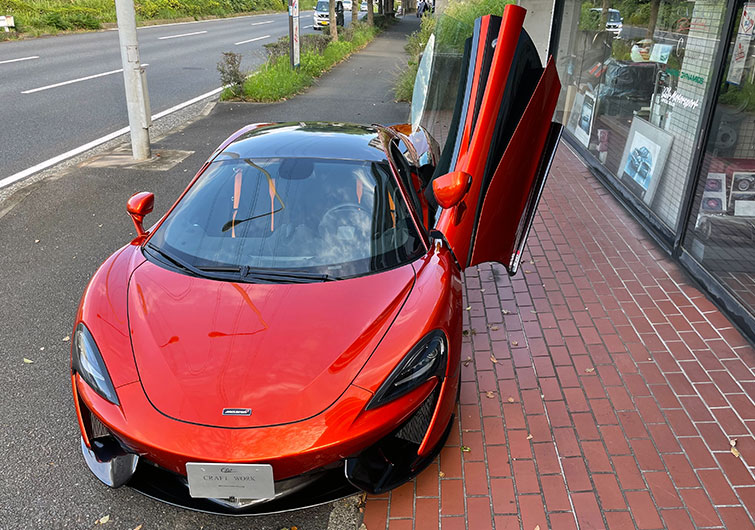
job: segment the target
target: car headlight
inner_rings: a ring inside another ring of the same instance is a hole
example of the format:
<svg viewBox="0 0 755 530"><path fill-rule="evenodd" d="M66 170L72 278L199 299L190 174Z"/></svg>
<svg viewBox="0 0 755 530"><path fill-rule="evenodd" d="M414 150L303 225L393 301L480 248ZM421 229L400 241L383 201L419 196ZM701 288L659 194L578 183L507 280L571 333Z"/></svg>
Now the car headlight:
<svg viewBox="0 0 755 530"><path fill-rule="evenodd" d="M114 404L119 405L119 401L114 387L106 368L104 361L90 332L82 322L76 327L72 351L72 369L90 386L102 397Z"/></svg>
<svg viewBox="0 0 755 530"><path fill-rule="evenodd" d="M446 370L448 345L445 334L440 330L434 330L421 339L409 352L381 386L367 405L366 410L373 409L391 401L411 391L433 377L437 377L439 381L443 380Z"/></svg>

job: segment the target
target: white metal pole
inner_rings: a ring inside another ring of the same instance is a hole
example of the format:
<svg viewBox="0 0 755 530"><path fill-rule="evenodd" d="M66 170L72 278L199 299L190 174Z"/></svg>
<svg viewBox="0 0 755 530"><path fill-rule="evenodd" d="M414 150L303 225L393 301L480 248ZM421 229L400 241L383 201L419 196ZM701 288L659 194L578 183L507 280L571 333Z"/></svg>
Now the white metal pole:
<svg viewBox="0 0 755 530"><path fill-rule="evenodd" d="M135 14L133 0L115 0L120 46L122 61L133 157L137 160L147 159L151 157L149 131L151 120L150 107L144 70L141 65L137 38Z"/></svg>

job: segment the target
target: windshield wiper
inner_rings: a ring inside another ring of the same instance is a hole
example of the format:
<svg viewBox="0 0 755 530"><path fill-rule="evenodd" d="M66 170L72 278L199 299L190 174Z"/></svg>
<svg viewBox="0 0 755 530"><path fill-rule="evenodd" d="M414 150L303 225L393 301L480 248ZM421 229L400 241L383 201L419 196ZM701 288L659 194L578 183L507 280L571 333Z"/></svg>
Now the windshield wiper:
<svg viewBox="0 0 755 530"><path fill-rule="evenodd" d="M213 279L229 280L228 276L211 274L212 272L240 273L239 267L196 267L171 254L151 243L147 243L146 247L151 251L156 253L164 259L195 276Z"/></svg>
<svg viewBox="0 0 755 530"><path fill-rule="evenodd" d="M243 277L250 276L256 279L261 279L271 281L277 281L282 282L289 281L293 283L300 283L332 281L341 279L337 277L322 273L314 273L302 271L290 270L276 270L261 268L257 268L246 266L242 268Z"/></svg>
<svg viewBox="0 0 755 530"><path fill-rule="evenodd" d="M280 282L303 283L333 281L341 278L324 274L301 271L292 271L258 268L247 266L206 266L196 267L171 254L151 243L147 243L146 247L174 265L199 277L223 280L231 280L239 277L243 280L250 278L270 282ZM236 278L230 277L226 274L236 275Z"/></svg>

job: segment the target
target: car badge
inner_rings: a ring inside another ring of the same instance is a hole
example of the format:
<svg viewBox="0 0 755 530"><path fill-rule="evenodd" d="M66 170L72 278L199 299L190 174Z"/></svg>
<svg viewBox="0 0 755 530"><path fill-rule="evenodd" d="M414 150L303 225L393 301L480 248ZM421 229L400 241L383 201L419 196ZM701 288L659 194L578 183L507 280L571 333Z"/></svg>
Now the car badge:
<svg viewBox="0 0 755 530"><path fill-rule="evenodd" d="M224 408L222 412L223 416L250 416L253 411L249 408Z"/></svg>

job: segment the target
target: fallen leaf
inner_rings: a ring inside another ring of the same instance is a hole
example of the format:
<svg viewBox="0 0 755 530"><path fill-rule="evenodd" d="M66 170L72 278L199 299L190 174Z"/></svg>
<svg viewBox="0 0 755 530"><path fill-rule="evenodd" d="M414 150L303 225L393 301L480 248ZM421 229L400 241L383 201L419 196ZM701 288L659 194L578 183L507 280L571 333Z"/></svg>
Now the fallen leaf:
<svg viewBox="0 0 755 530"><path fill-rule="evenodd" d="M530 260L529 262L530 264L534 264L536 262L534 260Z"/></svg>
<svg viewBox="0 0 755 530"><path fill-rule="evenodd" d="M23 358L23 362L27 364L32 364L35 362L32 360L27 358Z"/></svg>
<svg viewBox="0 0 755 530"><path fill-rule="evenodd" d="M499 363L494 354L491 354L490 359L494 364L495 364Z"/></svg>
<svg viewBox="0 0 755 530"><path fill-rule="evenodd" d="M63 342L67 342L70 341L70 336L67 336L63 338Z"/></svg>
<svg viewBox="0 0 755 530"><path fill-rule="evenodd" d="M530 270L524 270L525 274L526 273L528 274L533 272Z"/></svg>
<svg viewBox="0 0 755 530"><path fill-rule="evenodd" d="M510 311L504 309L502 312L504 315L509 315L510 313Z"/></svg>
<svg viewBox="0 0 755 530"><path fill-rule="evenodd" d="M141 530L143 526L144 525L140 524L138 526L133 529L134 530Z"/></svg>
<svg viewBox="0 0 755 530"><path fill-rule="evenodd" d="M535 310L531 310L532 315L533 314L537 314L537 311Z"/></svg>
<svg viewBox="0 0 755 530"><path fill-rule="evenodd" d="M464 367L465 366L468 366L472 360L472 358L468 356L463 362Z"/></svg>
<svg viewBox="0 0 755 530"><path fill-rule="evenodd" d="M40 351L44 351L45 347L40 347Z"/></svg>
<svg viewBox="0 0 755 530"><path fill-rule="evenodd" d="M737 443L737 439L730 439L729 442L731 447L735 447Z"/></svg>
<svg viewBox="0 0 755 530"><path fill-rule="evenodd" d="M40 241L39 239L35 239L34 243L36 244L40 242Z"/></svg>
<svg viewBox="0 0 755 530"><path fill-rule="evenodd" d="M740 453L739 450L735 447L731 447L731 452L734 456L738 458L740 457Z"/></svg>
<svg viewBox="0 0 755 530"><path fill-rule="evenodd" d="M491 330L496 331L499 329L499 326L495 325L491 325L490 328Z"/></svg>
<svg viewBox="0 0 755 530"><path fill-rule="evenodd" d="M595 368L591 368L593 367L589 368L586 368L585 371L587 373L593 373L595 370Z"/></svg>
<svg viewBox="0 0 755 530"><path fill-rule="evenodd" d="M482 292L484 293L486 290L487 289L482 288L481 291Z"/></svg>
<svg viewBox="0 0 755 530"><path fill-rule="evenodd" d="M474 328L470 328L470 334L474 336L475 334L476 336L476 330Z"/></svg>
<svg viewBox="0 0 755 530"><path fill-rule="evenodd" d="M441 478L445 477L445 473L442 471L439 472L439 477Z"/></svg>
<svg viewBox="0 0 755 530"><path fill-rule="evenodd" d="M529 434L528 435L526 438L528 440L529 440L533 439L533 435Z"/></svg>
<svg viewBox="0 0 755 530"><path fill-rule="evenodd" d="M507 401L510 403L514 403L515 401L513 397L508 397Z"/></svg>
<svg viewBox="0 0 755 530"><path fill-rule="evenodd" d="M100 229L103 225L104 224L99 224L98 226Z"/></svg>
<svg viewBox="0 0 755 530"><path fill-rule="evenodd" d="M485 394L487 398L495 398L495 392L493 391L486 391Z"/></svg>
<svg viewBox="0 0 755 530"><path fill-rule="evenodd" d="M510 343L514 346L518 346L518 341L513 341Z"/></svg>
<svg viewBox="0 0 755 530"><path fill-rule="evenodd" d="M538 525L537 524L533 530L540 530L540 526Z"/></svg>
<svg viewBox="0 0 755 530"><path fill-rule="evenodd" d="M108 515L106 515L101 518L97 520L95 524L98 524L103 525L109 522L110 518L110 516Z"/></svg>
<svg viewBox="0 0 755 530"><path fill-rule="evenodd" d="M467 446L462 445L461 447L461 451L466 453L471 452L471 448Z"/></svg>
<svg viewBox="0 0 755 530"><path fill-rule="evenodd" d="M471 306L467 306L466 309L466 311L471 311L472 307Z"/></svg>
<svg viewBox="0 0 755 530"><path fill-rule="evenodd" d="M467 329L463 330L462 335L465 336L469 336L469 330L465 330Z"/></svg>

